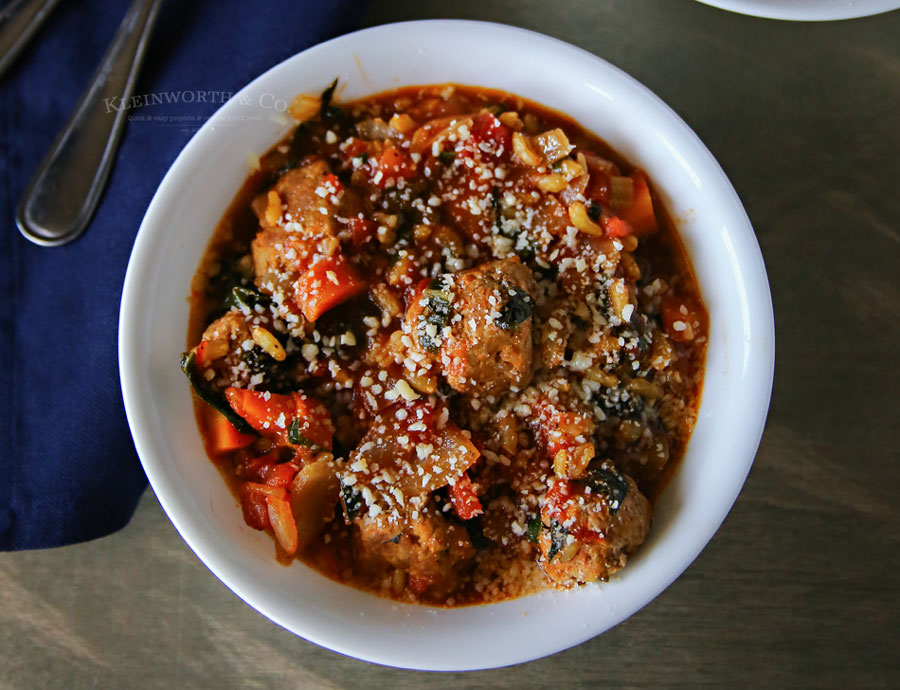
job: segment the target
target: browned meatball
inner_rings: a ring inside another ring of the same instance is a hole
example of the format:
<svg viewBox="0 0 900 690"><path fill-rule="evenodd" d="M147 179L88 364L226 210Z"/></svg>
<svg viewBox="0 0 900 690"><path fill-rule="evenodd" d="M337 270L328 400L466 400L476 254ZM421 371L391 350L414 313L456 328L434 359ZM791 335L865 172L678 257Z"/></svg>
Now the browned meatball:
<svg viewBox="0 0 900 690"><path fill-rule="evenodd" d="M567 587L582 583L605 579L625 565L626 559L646 538L651 519L651 506L630 477L616 473L608 463L585 482L557 481L548 493L542 511L543 528L538 541L541 553L540 564L549 579L557 586Z"/></svg>
<svg viewBox="0 0 900 690"><path fill-rule="evenodd" d="M361 211L361 202L357 192L344 187L331 172L328 163L320 159L314 158L302 166L285 172L272 189L256 198L253 203L253 208L260 222L260 230L251 244L251 248L257 287L276 297L277 302L289 301L293 295L294 285L299 275L308 268L314 256L332 256L341 249L337 233L340 229L335 223L335 217L347 218L355 216Z"/></svg>
<svg viewBox="0 0 900 690"><path fill-rule="evenodd" d="M420 349L437 355L441 369L451 387L460 392L478 391L487 394L499 394L511 387L521 388L527 385L532 375L532 310L537 289L531 271L516 258L486 263L458 274L445 276L424 292L421 298L413 301L407 313L407 327L413 334Z"/></svg>
<svg viewBox="0 0 900 690"><path fill-rule="evenodd" d="M207 327L198 346L194 349L196 357L196 363L208 386L214 390L223 390L229 386L246 387L252 381L253 373L244 360L245 353L253 347L251 318L263 323L267 321L256 314L250 316L232 309Z"/></svg>
<svg viewBox="0 0 900 690"><path fill-rule="evenodd" d="M385 513L374 518L367 515L357 518L354 542L360 562L367 570L378 572L386 567L392 567L406 572L408 576L408 587L414 594L438 597L448 595L458 584L459 571L462 565L474 555L474 549L464 527L449 522L430 508L425 508L401 525L389 520Z"/></svg>

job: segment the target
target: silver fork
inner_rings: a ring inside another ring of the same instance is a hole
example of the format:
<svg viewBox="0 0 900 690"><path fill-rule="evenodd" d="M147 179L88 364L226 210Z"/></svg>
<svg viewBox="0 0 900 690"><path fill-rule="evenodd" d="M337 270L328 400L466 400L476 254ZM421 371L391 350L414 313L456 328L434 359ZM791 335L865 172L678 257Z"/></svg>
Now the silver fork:
<svg viewBox="0 0 900 690"><path fill-rule="evenodd" d="M127 109L120 106L131 98L139 71L162 0L134 0L74 112L45 157L22 197L16 213L16 223L21 233L29 240L43 246L61 245L76 239L84 230L95 211L109 176L127 116Z"/></svg>
<svg viewBox="0 0 900 690"><path fill-rule="evenodd" d="M13 0L0 11L0 79L9 67L59 1L60 0Z"/></svg>

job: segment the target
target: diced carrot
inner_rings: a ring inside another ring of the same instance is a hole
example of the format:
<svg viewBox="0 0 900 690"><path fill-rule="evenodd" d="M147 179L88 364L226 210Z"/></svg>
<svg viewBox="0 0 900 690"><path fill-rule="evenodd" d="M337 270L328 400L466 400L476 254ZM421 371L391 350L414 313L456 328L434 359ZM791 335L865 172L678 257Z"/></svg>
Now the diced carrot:
<svg viewBox="0 0 900 690"><path fill-rule="evenodd" d="M225 391L226 399L236 413L248 422L255 429L267 436L285 429L294 415L295 405L290 395L283 395L268 393L240 388L229 387Z"/></svg>
<svg viewBox="0 0 900 690"><path fill-rule="evenodd" d="M246 434L239 432L225 416L212 408L208 408L207 442L210 452L218 454L234 451L251 445L258 437L253 434Z"/></svg>
<svg viewBox="0 0 900 690"><path fill-rule="evenodd" d="M308 321L315 321L328 310L365 291L366 284L357 271L340 253L312 265L298 280L295 287L295 298Z"/></svg>
<svg viewBox="0 0 900 690"><path fill-rule="evenodd" d="M654 233L658 228L649 187L646 177L639 169L632 173L633 185L633 199L631 205L620 212L619 216L633 228L633 234L639 237Z"/></svg>
<svg viewBox="0 0 900 690"><path fill-rule="evenodd" d="M294 409L294 418L297 422L298 431L307 439L320 448L331 451L334 432L334 428L329 411L320 401L300 393L292 393ZM303 443L299 445L309 445Z"/></svg>
<svg viewBox="0 0 900 690"><path fill-rule="evenodd" d="M309 446L314 445L326 450L331 450L334 429L330 414L325 406L316 399L299 392L286 395L230 387L225 390L225 396L231 407L257 431L281 445L300 446Z"/></svg>
<svg viewBox="0 0 900 690"><path fill-rule="evenodd" d="M467 472L463 472L461 476L449 488L449 494L454 511L460 519L467 520L479 515L483 512L482 506Z"/></svg>
<svg viewBox="0 0 900 690"><path fill-rule="evenodd" d="M266 502L268 509L268 517L277 541L287 555L292 555L297 551L298 541L297 526L293 516L289 502L285 499L266 496Z"/></svg>
<svg viewBox="0 0 900 690"><path fill-rule="evenodd" d="M616 216L610 216L605 222L605 228L607 236L611 238L619 238L624 237L633 233L633 228L629 223Z"/></svg>

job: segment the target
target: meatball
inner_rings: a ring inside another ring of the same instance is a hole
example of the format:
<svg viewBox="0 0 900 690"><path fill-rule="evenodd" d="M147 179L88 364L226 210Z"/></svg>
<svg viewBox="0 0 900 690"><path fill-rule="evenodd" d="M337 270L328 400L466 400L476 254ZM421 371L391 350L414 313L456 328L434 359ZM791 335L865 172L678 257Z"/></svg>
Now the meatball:
<svg viewBox="0 0 900 690"><path fill-rule="evenodd" d="M249 358L248 353L255 347L252 337L251 325L245 315L234 309L227 312L207 327L198 346L194 349L196 363L212 390L221 391L230 386L246 387L250 382L254 372L247 362ZM249 343L249 349L244 347L244 343Z"/></svg>
<svg viewBox="0 0 900 690"><path fill-rule="evenodd" d="M634 552L646 537L651 522L651 506L631 478L617 473L607 463L590 473L585 481L573 482L558 480L548 493L542 511L543 526L538 541L541 554L539 562L545 573L555 586L568 587L586 582L604 580L625 565L627 556Z"/></svg>
<svg viewBox="0 0 900 690"><path fill-rule="evenodd" d="M425 290L421 298L412 301L407 313L407 327L414 336L418 349L436 354L443 374L451 387L460 392L478 391L487 394L499 394L511 387L521 388L527 385L532 375L532 313L536 292L536 285L531 271L518 260L514 258L489 262L458 274L445 276Z"/></svg>
<svg viewBox="0 0 900 690"><path fill-rule="evenodd" d="M369 571L378 572L386 567L392 567L407 573L409 590L418 595L424 594L433 598L447 596L458 584L460 569L475 553L467 532L464 527L449 522L431 508L425 508L399 526L383 514L376 517L363 516L355 520L354 543L361 565Z"/></svg>
<svg viewBox="0 0 900 690"><path fill-rule="evenodd" d="M334 257L341 249L334 217L354 217L361 211L361 202L357 193L351 189L346 189L331 172L327 162L320 159L312 159L304 165L285 172L272 189L256 198L252 204L260 223L260 230L251 243L251 249L257 285L263 291L280 297L279 302L289 302L294 294L297 278L309 268L315 257Z"/></svg>

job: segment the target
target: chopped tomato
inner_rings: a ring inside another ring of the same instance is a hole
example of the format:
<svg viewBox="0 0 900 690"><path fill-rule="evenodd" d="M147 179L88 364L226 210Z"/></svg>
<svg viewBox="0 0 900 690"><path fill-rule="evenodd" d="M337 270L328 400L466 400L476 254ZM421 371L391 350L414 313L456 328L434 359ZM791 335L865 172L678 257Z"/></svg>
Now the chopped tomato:
<svg viewBox="0 0 900 690"><path fill-rule="evenodd" d="M410 573L408 581L408 589L414 594L419 595L423 594L431 583L429 579L417 573Z"/></svg>
<svg viewBox="0 0 900 690"><path fill-rule="evenodd" d="M348 221L348 226L351 232L351 240L354 247L359 248L373 237L376 233L379 224L373 221L357 218L350 218Z"/></svg>
<svg viewBox="0 0 900 690"><path fill-rule="evenodd" d="M654 211L652 199L646 177L641 171L637 170L632 173L633 185L633 199L631 205L620 212L619 216L633 228L633 234L639 237L657 232L658 226Z"/></svg>
<svg viewBox="0 0 900 690"><path fill-rule="evenodd" d="M509 128L503 125L497 117L490 113L483 113L475 117L471 129L472 140L477 144L486 143L493 153L500 155L511 151L511 132Z"/></svg>
<svg viewBox="0 0 900 690"><path fill-rule="evenodd" d="M702 327L699 311L690 301L670 295L662 297L661 312L664 330L671 339L678 342L692 341L699 335Z"/></svg>
<svg viewBox="0 0 900 690"><path fill-rule="evenodd" d="M265 483L268 485L278 487L285 487L289 485L299 470L299 466L292 462L288 462L274 466L269 471Z"/></svg>
<svg viewBox="0 0 900 690"><path fill-rule="evenodd" d="M210 452L218 454L234 451L251 445L258 437L254 434L246 434L239 432L227 418L216 410L208 407L208 422L206 438Z"/></svg>
<svg viewBox="0 0 900 690"><path fill-rule="evenodd" d="M375 176L373 179L376 185L384 187L388 185L388 180L399 178L409 179L415 176L417 171L417 166L406 152L389 145L384 150L381 155L375 168ZM381 177L378 177L377 173L381 173Z"/></svg>
<svg viewBox="0 0 900 690"><path fill-rule="evenodd" d="M363 140L353 137L346 144L341 147L341 149L347 158L353 158L362 155L363 153L367 153L369 146L367 142Z"/></svg>
<svg viewBox="0 0 900 690"><path fill-rule="evenodd" d="M208 345L208 341L202 339L201 341L194 350L196 367L205 368L206 366L205 356Z"/></svg>
<svg viewBox="0 0 900 690"><path fill-rule="evenodd" d="M329 187L334 189L333 194L338 194L344 190L344 185L335 174L328 174L323 177L321 185L322 184L327 190Z"/></svg>
<svg viewBox="0 0 900 690"><path fill-rule="evenodd" d="M481 113L472 123L472 138L476 144L487 143L495 154L499 156L512 151L512 133L507 126L490 113Z"/></svg>
<svg viewBox="0 0 900 690"><path fill-rule="evenodd" d="M449 488L449 495L453 506L453 510L460 519L467 520L483 513L482 506L467 472L463 472L461 476Z"/></svg>
<svg viewBox="0 0 900 690"><path fill-rule="evenodd" d="M583 501L584 487L579 483L558 479L553 484L545 496L541 515L545 524L555 521L566 526L567 532L580 541L586 543L596 543L604 540L604 535L589 526L583 517L579 518L580 512L577 507L578 501Z"/></svg>
<svg viewBox="0 0 900 690"><path fill-rule="evenodd" d="M233 409L255 429L265 436L271 438L281 445L304 446L315 445L326 450L331 450L334 428L328 411L322 403L310 397L298 392L286 395L230 387L225 390L226 398Z"/></svg>
<svg viewBox="0 0 900 690"><path fill-rule="evenodd" d="M295 288L295 298L308 321L316 321L319 317L330 309L365 291L366 284L357 271L342 254L338 253L311 266L297 281Z"/></svg>
<svg viewBox="0 0 900 690"><path fill-rule="evenodd" d="M610 216L605 222L605 228L607 236L614 239L624 237L633 234L633 228L629 223L616 216Z"/></svg>
<svg viewBox="0 0 900 690"><path fill-rule="evenodd" d="M244 519L246 524L251 527L258 530L265 530L270 526L268 514L268 510L264 494L254 491L249 488L250 483L246 482L240 486L238 492Z"/></svg>
<svg viewBox="0 0 900 690"><path fill-rule="evenodd" d="M238 465L236 472L240 476L251 481L263 483L271 470L276 466L276 460L269 454L250 458Z"/></svg>

